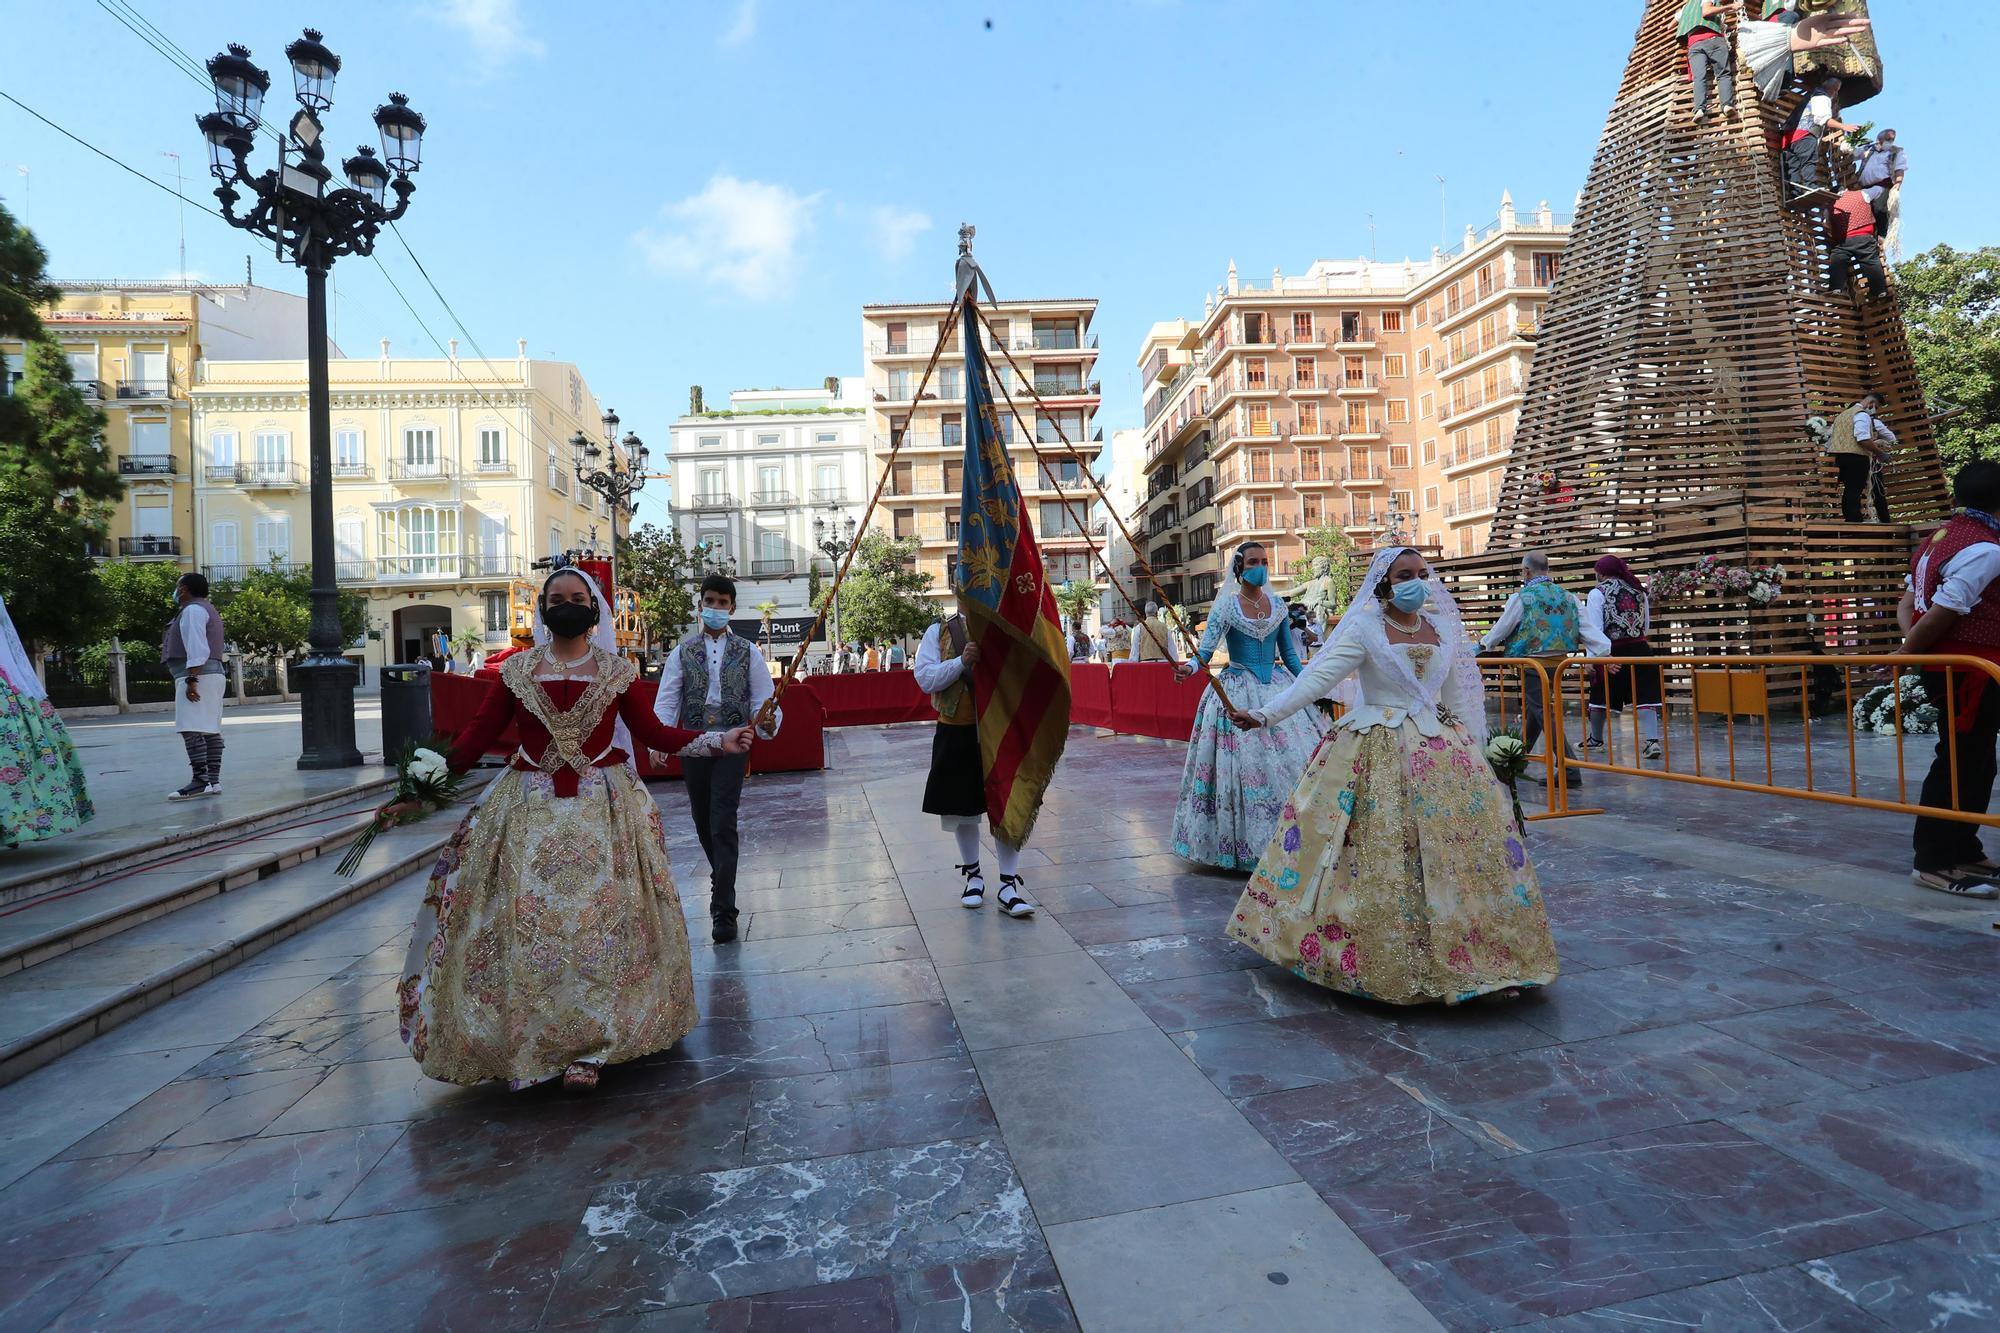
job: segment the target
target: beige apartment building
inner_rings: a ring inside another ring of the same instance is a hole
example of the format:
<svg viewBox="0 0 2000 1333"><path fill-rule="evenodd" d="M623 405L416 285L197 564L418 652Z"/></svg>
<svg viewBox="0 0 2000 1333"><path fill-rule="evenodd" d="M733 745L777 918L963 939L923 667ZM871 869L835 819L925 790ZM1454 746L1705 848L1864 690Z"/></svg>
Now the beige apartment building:
<svg viewBox="0 0 2000 1333"><path fill-rule="evenodd" d="M1086 477L1105 441L1095 419L1100 403L1097 336L1090 330L1097 304L1094 299L1006 301L987 312L993 328L977 332L992 368L1000 424L1050 580L1058 582L1095 580L1088 525L1095 496ZM950 309L949 303L864 305L862 334L871 486L886 466L891 476L873 526L898 537L915 537L920 544L919 568L933 576L933 597L950 597L955 569L964 444L964 330L954 330L922 395L918 386ZM891 432L906 427L901 451L890 463ZM1021 420L1012 416L1003 394L1010 394ZM1065 436L1077 452L1071 459L1060 440ZM1022 388L1032 382L1043 406Z"/></svg>
<svg viewBox="0 0 2000 1333"><path fill-rule="evenodd" d="M249 284L220 286L109 280L64 280L61 300L40 312L48 332L62 347L78 389L107 415L103 446L124 480L125 491L97 556L108 559L169 562L186 569L194 566L198 544L194 521L194 481L190 387L203 360L259 357L303 358L307 346L304 298ZM23 372L24 348L19 342L0 341L0 394L11 393Z"/></svg>
<svg viewBox="0 0 2000 1333"><path fill-rule="evenodd" d="M601 408L575 365L528 359L523 341L505 362L391 358L386 339L377 358L331 361L332 450L337 578L367 595L370 622L364 662L372 666L415 659L435 632L478 631L488 646L501 647L508 639L510 590L536 560L576 549L608 547L611 533L609 506L575 480L570 439L578 430L602 446ZM310 564L309 436L303 360L202 362L190 391L194 441L193 523L200 567L212 577L237 577L251 567Z"/></svg>
<svg viewBox="0 0 2000 1333"><path fill-rule="evenodd" d="M1505 197L1497 221L1424 262L1318 261L1299 277L1274 271L1267 286L1241 281L1232 262L1225 282L1205 298L1203 317L1153 325L1138 353L1145 404L1145 552L1174 598L1199 608L1213 600L1227 551L1252 538L1271 547L1278 588L1287 588L1307 530L1338 524L1364 549L1387 539L1414 543L1447 557L1482 551L1512 440L1537 321L1569 230L1546 205L1522 216Z"/></svg>

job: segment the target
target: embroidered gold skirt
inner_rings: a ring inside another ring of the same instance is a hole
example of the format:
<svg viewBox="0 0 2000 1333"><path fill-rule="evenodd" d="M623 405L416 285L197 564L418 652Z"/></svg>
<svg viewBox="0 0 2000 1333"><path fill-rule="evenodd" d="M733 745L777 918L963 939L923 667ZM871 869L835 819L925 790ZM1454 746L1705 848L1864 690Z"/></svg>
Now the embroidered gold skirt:
<svg viewBox="0 0 2000 1333"><path fill-rule="evenodd" d="M403 1040L429 1077L461 1084L504 1079L517 1088L559 1076L570 1063L616 1063L666 1049L697 1023L688 942L657 807L629 767L590 769L573 798L557 798L548 775L509 770L494 782L442 852L429 879L398 993Z"/></svg>

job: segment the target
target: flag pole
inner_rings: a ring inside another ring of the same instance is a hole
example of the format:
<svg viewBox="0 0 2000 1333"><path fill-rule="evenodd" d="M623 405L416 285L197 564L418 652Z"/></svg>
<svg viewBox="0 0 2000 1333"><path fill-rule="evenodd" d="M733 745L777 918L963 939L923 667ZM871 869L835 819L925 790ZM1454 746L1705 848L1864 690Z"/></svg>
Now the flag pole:
<svg viewBox="0 0 2000 1333"><path fill-rule="evenodd" d="M832 584L824 594L814 620L803 641L808 647L822 628L829 608L848 571L893 470L893 464L908 431L907 420L900 429L892 425L890 453L856 530L857 536L845 552ZM916 390L913 402L921 402L932 375L959 319L958 304L954 302L951 312L940 328L936 343ZM754 723L760 731L768 727L780 700L793 681L801 654L794 654L770 696L758 712Z"/></svg>
<svg viewBox="0 0 2000 1333"><path fill-rule="evenodd" d="M1165 608L1170 611L1184 636L1193 638L1180 611L1163 593L1154 571L1092 471L1068 438L1059 416L1052 416L1059 438L1071 460L1076 461L1099 499L1104 502L1113 522L1130 545L1148 583ZM1135 604L1101 551L1091 540L1086 525L1084 532L1086 543L1122 598L1130 605ZM1043 457L1038 443L1011 396L1003 386L1002 394L1015 420L1020 423L1039 462ZM1046 405L1003 343L999 349L1038 407L1046 410ZM1203 672L1227 712L1236 710L1219 678L1215 674ZM1141 622L1156 645L1171 658L1172 654L1148 619L1142 617ZM1061 487L1054 485L1058 498L1069 515L1076 516ZM991 336L992 331L989 319L975 304L974 313Z"/></svg>

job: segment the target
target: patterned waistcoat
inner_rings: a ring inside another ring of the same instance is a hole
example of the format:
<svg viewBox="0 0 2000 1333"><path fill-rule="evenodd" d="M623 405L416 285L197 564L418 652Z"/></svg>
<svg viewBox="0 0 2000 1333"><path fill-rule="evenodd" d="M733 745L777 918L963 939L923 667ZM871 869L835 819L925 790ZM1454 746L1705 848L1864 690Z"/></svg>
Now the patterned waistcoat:
<svg viewBox="0 0 2000 1333"><path fill-rule="evenodd" d="M972 726L978 721L970 679L962 673L959 679L942 691L931 697L943 725ZM952 661L961 655L966 638L967 626L963 616L953 616L941 625L939 636L940 661Z"/></svg>
<svg viewBox="0 0 2000 1333"><path fill-rule="evenodd" d="M1580 617L1575 600L1548 577L1538 577L1522 589L1522 615L1519 624L1504 643L1502 651L1506 657L1537 657L1563 655L1576 651L1580 644Z"/></svg>
<svg viewBox="0 0 2000 1333"><path fill-rule="evenodd" d="M742 726L750 721L749 696L753 651L749 641L733 633L725 634L717 705L707 705L708 679L704 634L698 633L681 645L681 726L709 730Z"/></svg>

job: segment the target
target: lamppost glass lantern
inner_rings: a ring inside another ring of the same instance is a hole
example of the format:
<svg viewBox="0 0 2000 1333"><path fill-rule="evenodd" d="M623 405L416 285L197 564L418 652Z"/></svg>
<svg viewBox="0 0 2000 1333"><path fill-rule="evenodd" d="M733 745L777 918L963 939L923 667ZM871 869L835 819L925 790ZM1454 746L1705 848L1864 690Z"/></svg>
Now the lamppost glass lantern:
<svg viewBox="0 0 2000 1333"><path fill-rule="evenodd" d="M196 120L209 146L211 173L220 180L231 181L236 175L239 156L248 152L251 144L248 132L240 128L232 116L219 111L206 113Z"/></svg>
<svg viewBox="0 0 2000 1333"><path fill-rule="evenodd" d="M389 173L371 147L363 146L357 149L357 154L343 162L343 169L352 187L365 195L376 205L383 204L389 180Z"/></svg>
<svg viewBox="0 0 2000 1333"><path fill-rule="evenodd" d="M233 42L225 51L207 61L207 67L214 89L218 113L228 117L239 129L254 132L261 122L261 104L270 84L269 75L251 62L249 48Z"/></svg>
<svg viewBox="0 0 2000 1333"><path fill-rule="evenodd" d="M419 170L421 158L421 143L426 124L424 117L409 107L407 95L392 92L389 102L377 108L374 118L381 135L384 157L389 167L400 173L409 174Z"/></svg>
<svg viewBox="0 0 2000 1333"><path fill-rule="evenodd" d="M286 46L285 53L294 71L296 97L301 104L315 112L330 108L332 86L341 64L340 59L324 45L319 31L307 27L303 36Z"/></svg>

